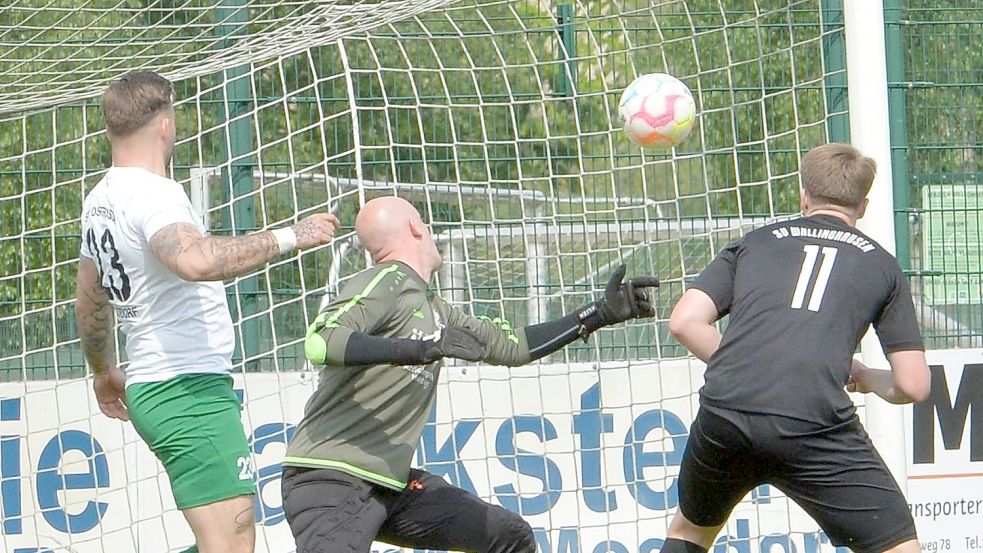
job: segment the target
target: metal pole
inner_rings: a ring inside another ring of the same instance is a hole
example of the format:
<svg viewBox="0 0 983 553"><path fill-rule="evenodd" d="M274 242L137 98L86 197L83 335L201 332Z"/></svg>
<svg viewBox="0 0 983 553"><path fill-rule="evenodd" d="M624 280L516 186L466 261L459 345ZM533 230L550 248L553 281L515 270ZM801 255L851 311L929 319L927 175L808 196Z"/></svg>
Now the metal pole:
<svg viewBox="0 0 983 553"><path fill-rule="evenodd" d="M843 0L827 0L822 3L823 49L825 72L825 88L827 113L832 114L828 119L828 139L833 142L849 142L850 136L847 96L846 51L844 32L836 32L844 25Z"/></svg>
<svg viewBox="0 0 983 553"><path fill-rule="evenodd" d="M888 84L888 96L890 120L891 170L893 175L894 209L896 255L902 269L911 269L910 232L909 222L910 204L909 194L910 180L907 156L908 141L907 137L906 110L907 89L904 70L904 55L901 26L902 4L900 0L885 0L886 71Z"/></svg>
<svg viewBox="0 0 983 553"><path fill-rule="evenodd" d="M853 144L865 154L877 161L878 171L869 196L869 207L857 226L893 254L895 250L893 191L893 182L891 173L890 126L889 122L883 4L882 0L850 0L844 6L849 92L850 129ZM872 440L902 489L906 489L907 470L903 413L899 406L892 405L871 394L867 394L865 403L867 428ZM887 363L876 337L871 330L861 341L862 360L866 365L887 369Z"/></svg>
<svg viewBox="0 0 983 553"><path fill-rule="evenodd" d="M557 94L564 97L571 97L575 95L576 73L576 36L574 26L574 12L572 4L559 4L556 8L557 31L561 40L561 54L566 61L563 73L559 78Z"/></svg>
<svg viewBox="0 0 983 553"><path fill-rule="evenodd" d="M546 245L549 238L548 226L542 222L545 216L545 210L544 206L538 206L533 215L535 222L529 225L524 225L524 238L526 250L526 275L529 293L529 297L527 301L527 319L526 324L537 324L549 320L549 311L550 299L548 295L549 285L549 267L547 259L548 249Z"/></svg>
<svg viewBox="0 0 983 553"><path fill-rule="evenodd" d="M250 75L247 67L239 66L225 71L226 83L224 89L225 103L225 147L223 151L222 170L223 190L232 197L225 198L232 206L228 228L235 234L250 232L257 229L254 198L250 195L254 189L253 174L255 163L253 156L255 138L250 113L254 105ZM236 281L234 298L239 298L233 305L240 324L241 350L238 346L233 361L252 359L245 369L256 368L257 362L256 357L260 350L260 318L254 316L258 310L259 285L257 276L250 276ZM245 0L224 0L216 9L216 17L219 22L218 31L225 39L225 46L229 48L234 42L232 37L246 33L249 20L248 10Z"/></svg>

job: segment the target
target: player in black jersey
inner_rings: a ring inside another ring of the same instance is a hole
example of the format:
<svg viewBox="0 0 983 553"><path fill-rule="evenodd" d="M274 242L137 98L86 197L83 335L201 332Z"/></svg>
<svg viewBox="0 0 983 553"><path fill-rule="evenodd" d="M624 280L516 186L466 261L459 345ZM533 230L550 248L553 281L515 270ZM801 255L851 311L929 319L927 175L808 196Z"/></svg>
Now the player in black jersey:
<svg viewBox="0 0 983 553"><path fill-rule="evenodd" d="M720 252L677 303L670 318L670 332L707 365L700 409L692 425L679 476L679 508L671 524L662 553L706 552L736 504L753 488L765 482L782 490L819 523L833 544L862 552L920 552L913 521L902 493L861 426L846 391L872 392L892 403L922 401L929 393L930 379L909 287L894 257L854 227L867 205L866 196L874 179L875 163L847 144L828 144L809 151L800 166L802 217L756 229ZM892 371L871 369L852 359L860 340L872 323ZM722 336L714 324L727 314L731 318Z"/></svg>

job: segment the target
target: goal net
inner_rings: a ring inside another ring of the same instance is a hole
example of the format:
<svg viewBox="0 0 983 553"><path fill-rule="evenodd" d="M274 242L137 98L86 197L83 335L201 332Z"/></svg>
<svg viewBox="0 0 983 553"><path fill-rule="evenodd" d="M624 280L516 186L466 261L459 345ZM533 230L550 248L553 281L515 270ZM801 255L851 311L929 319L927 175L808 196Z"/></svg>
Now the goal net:
<svg viewBox="0 0 983 553"><path fill-rule="evenodd" d="M73 307L81 199L111 163L97 96L111 81L132 70L158 70L176 83L179 132L171 170L186 187L212 234L237 234L284 225L306 214L332 210L346 226L331 246L277 260L259 272L226 283L238 339L234 362L257 485L258 551L293 551L279 499L279 459L317 379L303 359L302 336L319 306L369 261L351 231L357 208L372 197L395 194L413 201L431 224L446 263L435 279L435 289L470 314L505 318L516 327L557 317L597 296L616 263L627 263L629 275L656 274L664 283L656 296L658 319L610 328L528 367L513 370L453 363L442 375L436 408L418 449L417 464L524 516L533 525L541 552L657 552L676 503L676 477L703 370L669 335L665 323L674 301L722 245L756 226L798 210L798 160L812 146L845 136L845 81L842 16L838 3L815 0L588 1L496 0L329 1L322 0L13 0L0 9L0 507L4 551L181 551L194 541L170 495L165 474L130 426L108 421L96 407L74 327ZM698 105L698 126L675 151L642 151L623 136L616 115L619 94L634 77L649 72L673 73L691 87ZM774 489L764 487L743 500L719 540L716 551L832 551L814 524Z"/></svg>

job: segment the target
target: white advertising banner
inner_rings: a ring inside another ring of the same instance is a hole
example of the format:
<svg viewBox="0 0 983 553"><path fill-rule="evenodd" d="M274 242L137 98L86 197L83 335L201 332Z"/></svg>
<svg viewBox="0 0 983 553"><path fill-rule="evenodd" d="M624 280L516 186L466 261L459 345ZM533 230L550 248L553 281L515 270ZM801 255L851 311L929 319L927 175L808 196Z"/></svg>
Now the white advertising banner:
<svg viewBox="0 0 983 553"><path fill-rule="evenodd" d="M932 370L932 392L928 401L905 407L906 443L908 458L908 497L924 552L966 552L983 551L983 349L930 351L929 360Z"/></svg>
<svg viewBox="0 0 983 553"><path fill-rule="evenodd" d="M553 365L518 368L458 366L445 368L438 389L437 404L418 449L416 465L521 514L533 525L540 553L654 553L660 550L670 516L676 508L676 475L702 381L702 364L678 360L617 366ZM98 410L87 381L0 383L0 505L4 553L181 551L194 542L189 529L174 505L163 469L129 425L106 419ZM983 370L979 350L931 353L932 362L943 366L950 393L944 399L935 390L927 410L908 411L908 437L914 432L910 487L912 504L923 540L941 550L970 551L972 528L980 528L982 498L980 460L983 406L970 406L983 395ZM235 378L244 399L243 423L255 456L257 552L287 552L295 549L283 516L279 490L280 458L315 384L309 373L264 373ZM774 489L762 485L735 510L713 553L834 552L813 521ZM379 543L376 552L399 551Z"/></svg>

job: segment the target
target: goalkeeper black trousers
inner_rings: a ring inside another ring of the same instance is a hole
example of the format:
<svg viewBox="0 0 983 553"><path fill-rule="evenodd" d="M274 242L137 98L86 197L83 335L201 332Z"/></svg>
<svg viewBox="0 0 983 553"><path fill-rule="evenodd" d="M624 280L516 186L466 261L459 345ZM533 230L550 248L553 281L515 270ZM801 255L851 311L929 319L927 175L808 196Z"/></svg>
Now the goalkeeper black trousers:
<svg viewBox="0 0 983 553"><path fill-rule="evenodd" d="M401 491L385 488L338 470L285 467L282 479L283 509L296 543L298 553L369 553L373 540L407 548L485 553L535 553L536 547L532 529L521 517L499 506L488 503L471 493L451 485L441 478L421 470L411 470L409 484Z"/></svg>

